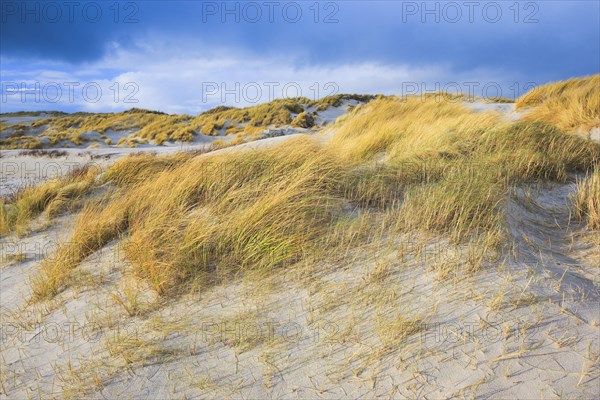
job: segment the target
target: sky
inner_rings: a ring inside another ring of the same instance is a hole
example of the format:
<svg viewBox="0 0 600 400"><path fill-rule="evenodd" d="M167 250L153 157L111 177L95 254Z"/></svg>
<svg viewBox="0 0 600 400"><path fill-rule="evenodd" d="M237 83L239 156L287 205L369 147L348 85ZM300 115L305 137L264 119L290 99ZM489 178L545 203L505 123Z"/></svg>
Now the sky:
<svg viewBox="0 0 600 400"><path fill-rule="evenodd" d="M600 73L600 1L325 1L74 1L1 1L0 45L1 111L44 110L111 112L137 107L176 113L196 114L219 105L243 107L283 97L305 96L312 99L338 93L407 94L443 90L471 95L515 97L542 83Z"/></svg>

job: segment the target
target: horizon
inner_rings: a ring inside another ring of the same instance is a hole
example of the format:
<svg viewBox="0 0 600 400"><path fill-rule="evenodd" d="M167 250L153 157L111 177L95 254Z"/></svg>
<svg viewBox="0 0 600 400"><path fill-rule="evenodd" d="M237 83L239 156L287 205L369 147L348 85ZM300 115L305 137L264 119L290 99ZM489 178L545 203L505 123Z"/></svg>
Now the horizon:
<svg viewBox="0 0 600 400"><path fill-rule="evenodd" d="M193 116L203 114L221 107L225 107L228 109L242 109L271 103L278 100L288 100L302 99L302 97L281 97L241 106L231 106L223 104L219 104L212 108L194 113L170 113L162 110L142 108L134 105L130 107L121 110L103 111L96 112L92 111L77 110L71 111L64 111L56 109L23 110L0 112L0 115L37 114L62 114L66 115L81 114L109 114L126 113L135 110L139 112L154 113L169 115L186 115ZM380 93L337 93L333 95L323 96L317 99L305 98L311 101L318 100L338 95L344 96L349 95L395 96L404 100L414 96L420 96L424 93L411 93L406 95L402 94L394 94L384 95ZM468 101L474 101L478 98L485 100L492 100L494 97L469 96L465 94ZM452 95L455 93L440 91L430 94L438 94L443 97L446 95ZM518 100L518 97L505 97L510 100L514 101ZM572 77L565 80L587 78L585 77Z"/></svg>
<svg viewBox="0 0 600 400"><path fill-rule="evenodd" d="M277 98L302 96L313 100L334 94L351 93L397 95L447 91L482 97L519 97L532 87L555 81L600 73L600 39L596 33L600 21L600 3L587 1L561 2L375 2L354 1L346 2L235 2L101 2L87 1L72 3L1 0L1 77L2 113L24 111L100 112L107 113L139 108L178 114L197 114L220 105L242 107L265 103Z"/></svg>

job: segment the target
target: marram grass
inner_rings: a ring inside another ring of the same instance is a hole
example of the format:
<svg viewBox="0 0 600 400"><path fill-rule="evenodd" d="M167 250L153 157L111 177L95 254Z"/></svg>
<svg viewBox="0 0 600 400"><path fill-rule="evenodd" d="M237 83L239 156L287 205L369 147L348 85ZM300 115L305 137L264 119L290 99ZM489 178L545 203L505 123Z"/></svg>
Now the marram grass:
<svg viewBox="0 0 600 400"><path fill-rule="evenodd" d="M344 100L367 102L376 97L372 95L339 94L312 101L304 97L277 99L267 103L241 108L219 106L195 116L189 115L170 115L165 113L134 108L125 112L113 113L76 113L72 114L54 113L49 117L33 121L31 127L21 124L0 124L0 131L7 131L7 135L0 139L0 149L33 148L43 148L44 144L36 136L47 138L50 146L65 145L75 145L79 146L89 144L85 134L89 132L97 132L105 144L109 144L106 134L110 131L116 131L128 135L123 137L116 143L120 147L134 147L139 143L152 143L159 146L168 141L192 142L198 134L217 136L223 133L227 135L234 134L252 136L264 131L270 127L289 126L311 127L314 122L312 115L305 112L309 108L319 111L342 105Z"/></svg>
<svg viewBox="0 0 600 400"><path fill-rule="evenodd" d="M14 232L17 236L27 233L28 227L33 219L45 212L50 219L75 204L78 199L86 195L93 187L99 171L94 167L87 166L72 170L67 176L50 180L38 186L26 187L10 199L0 198L0 235L6 235Z"/></svg>
<svg viewBox="0 0 600 400"><path fill-rule="evenodd" d="M457 242L476 240L492 247L501 243L505 232L504 206L511 186L538 181L566 181L573 172L590 173L600 160L600 145L541 122L506 122L496 113L475 113L455 102L439 102L433 97L415 99L380 98L354 111L336 124L333 140L323 144L309 137L292 138L277 146L249 151L235 151L162 157L143 155L124 158L108 169L101 180L110 187L103 199L90 202L77 219L71 240L53 258L43 262L40 275L34 278L33 289L35 299L51 298L69 285L70 274L85 258L117 238L125 242L125 255L137 274L147 280L156 291L165 295L177 293L190 281L258 269L284 268L305 260L323 260L339 257L351 248L391 238L405 232L421 232L427 235L447 236Z"/></svg>
<svg viewBox="0 0 600 400"><path fill-rule="evenodd" d="M544 85L533 89L518 99L516 103L517 109L522 109L526 111L525 119L545 122L567 132L587 133L591 128L600 128L600 74L582 78L576 78Z"/></svg>
<svg viewBox="0 0 600 400"><path fill-rule="evenodd" d="M596 169L591 173L578 181L576 194L574 198L574 207L576 215L578 216L580 220L586 222L589 228L593 230L600 230L600 169Z"/></svg>

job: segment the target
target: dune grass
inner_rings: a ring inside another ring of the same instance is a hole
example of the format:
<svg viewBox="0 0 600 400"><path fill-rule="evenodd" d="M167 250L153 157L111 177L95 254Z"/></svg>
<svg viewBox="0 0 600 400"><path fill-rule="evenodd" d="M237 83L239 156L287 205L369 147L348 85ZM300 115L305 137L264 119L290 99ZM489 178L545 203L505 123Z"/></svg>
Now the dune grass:
<svg viewBox="0 0 600 400"><path fill-rule="evenodd" d="M295 127L308 128L312 127L315 123L315 119L313 115L304 111L300 113L291 121L291 123L290 124Z"/></svg>
<svg viewBox="0 0 600 400"><path fill-rule="evenodd" d="M130 139L135 137L148 140L155 140L158 145L169 139L172 134L175 140L183 139L192 140L189 136L184 134L187 122L191 117L183 115L173 115L137 109L133 109L128 111L119 113L93 114L75 114L49 118L32 122L31 127L47 127L43 134L48 137L51 144L56 144L62 141L70 141L77 145L82 144L81 135L86 132L93 131L103 134L111 130L116 131L131 131Z"/></svg>
<svg viewBox="0 0 600 400"><path fill-rule="evenodd" d="M81 168L74 168L67 176L51 180L35 187L28 187L18 193L11 199L0 199L0 236L12 233L19 235L27 233L29 225L34 218L45 212L50 219L70 207L72 208L77 204L76 200L82 197L92 189L98 172L97 168L85 166Z"/></svg>
<svg viewBox="0 0 600 400"><path fill-rule="evenodd" d="M23 135L17 135L6 138L0 140L0 149L10 150L13 149L43 149L43 143L38 139L34 137Z"/></svg>
<svg viewBox="0 0 600 400"><path fill-rule="evenodd" d="M110 182L120 187L129 186L151 179L157 174L166 170L172 169L183 163L196 155L196 152L182 152L174 154L159 157L154 153L133 153L119 160L117 164L110 167L104 172L103 179L106 182Z"/></svg>
<svg viewBox="0 0 600 400"><path fill-rule="evenodd" d="M589 229L594 230L600 230L600 169L597 169L578 182L573 204L575 212L581 221L585 221Z"/></svg>
<svg viewBox="0 0 600 400"><path fill-rule="evenodd" d="M220 108L216 111L210 110L197 116L191 121L191 125L196 128L201 130L203 134L214 136L218 135L221 128L227 125L229 126L242 124L263 130L270 126L286 125L291 123L293 118L291 113L300 113L304 111L304 105L310 103L310 100L306 98L292 98L288 99L277 99L270 102L249 107L243 108ZM255 133L249 130L247 133Z"/></svg>
<svg viewBox="0 0 600 400"><path fill-rule="evenodd" d="M339 107L346 101L353 100L361 102L368 102L374 99L374 95L340 94L325 97L318 100L311 100L305 97L301 97L281 99L276 99L270 102L244 108L236 108L220 106L201 114L190 122L196 129L202 127L203 133L209 135L216 135L218 130L225 126L236 126L233 124L240 124L245 126L244 132L248 134L256 133L256 128L263 131L270 126L292 125L296 126L309 127L315 122L305 112L307 108L314 107L316 111L323 111L331 107Z"/></svg>
<svg viewBox="0 0 600 400"><path fill-rule="evenodd" d="M537 180L567 181L569 172L590 170L600 159L600 146L587 140L564 134L551 126L536 122L505 123L496 113L472 113L461 104L453 102L439 102L434 99L413 97L403 101L392 99L377 100L342 121L331 144L344 157L357 164L367 161L386 163L393 176L396 191L405 191L398 217L401 227L452 234L453 239L464 239L476 232L487 232L496 235L502 230L502 206L510 186Z"/></svg>
<svg viewBox="0 0 600 400"><path fill-rule="evenodd" d="M141 155L120 160L105 173L103 179L112 188L102 200L90 204L81 212L69 243L59 249L55 257L43 262L40 275L33 280L34 298L45 299L55 295L68 285L71 271L89 255L116 239L126 240L125 255L136 273L162 295L178 293L191 281L206 281L253 269L283 268L302 261L336 258L347 250L406 232L421 232L427 235L448 236L456 242L473 241L491 248L502 243L505 224L503 209L510 187L524 183L546 180L565 182L571 172L590 172L600 159L600 145L574 135L565 134L549 124L531 121L512 123L502 120L498 114L473 112L457 102L439 102L434 97L405 99L381 98L355 110L335 126L335 136L330 143L321 143L308 137L292 138L278 146L250 151L237 151L200 155L179 155L164 157Z"/></svg>
<svg viewBox="0 0 600 400"><path fill-rule="evenodd" d="M487 103L504 103L506 104L511 103L515 103L516 100L512 98L502 97L490 97L488 98L484 98L484 101Z"/></svg>
<svg viewBox="0 0 600 400"><path fill-rule="evenodd" d="M71 272L83 260L123 233L127 227L127 210L125 200L120 198L114 204L113 208L105 209L105 201L99 201L90 203L80 212L75 222L75 227L71 239L67 242L59 245L54 255L46 258L42 261L39 274L33 277L31 282L33 298L37 300L49 299L61 292L71 281Z"/></svg>
<svg viewBox="0 0 600 400"><path fill-rule="evenodd" d="M497 126L500 122L499 116L491 113L470 113L460 103L452 101L439 101L433 96L422 97L414 96L402 100L393 97L379 99L363 108L355 109L348 118L341 120L331 144L342 154L359 162L372 159L376 156L383 156L387 160L395 159L400 162L420 157L437 158L446 155L458 154L460 145L464 145L465 139Z"/></svg>
<svg viewBox="0 0 600 400"><path fill-rule="evenodd" d="M346 100L353 100L367 102L373 99L373 95L344 95L340 94L313 100L304 97L277 99L267 103L241 108L219 106L195 116L185 115L172 115L159 112L134 108L124 112L114 113L76 113L72 114L54 113L47 117L32 122L31 127L21 124L1 124L1 130L9 132L6 138L0 139L0 148L6 149L27 148L41 148L45 145L36 138L26 134L32 129L43 129L41 136L49 139L50 147L69 142L77 146L86 144L85 132L97 132L103 135L109 131L128 132L128 136L121 138L117 145L134 147L140 140L160 145L168 141L192 142L197 134L217 136L222 133L231 134L253 135L269 128L288 125L310 127L315 123L310 114L303 114L307 108L312 107L319 111L339 106ZM106 137L102 137L106 144L111 144Z"/></svg>
<svg viewBox="0 0 600 400"><path fill-rule="evenodd" d="M54 296L68 281L69 272L87 256L126 231L129 239L126 253L136 272L147 279L159 293L166 293L177 284L209 272L258 268L270 268L292 263L317 247L319 237L329 229L341 207L341 199L334 196L342 170L316 144L306 140L298 140L285 148L269 149L252 155L234 152L216 157L206 156L196 157L173 168L163 168L168 164L142 156L130 158L116 164L107 172L107 178L122 186L99 203L88 206L77 220L72 238L68 245L58 250L56 258L42 264L42 273L33 284L35 297L42 299ZM153 178L137 180L133 171L153 171ZM140 164L133 168L134 161Z"/></svg>
<svg viewBox="0 0 600 400"><path fill-rule="evenodd" d="M562 130L569 132L587 132L593 128L600 127L600 74L582 78L576 78L544 85L533 89L518 99L516 103L516 108L528 110L525 119L545 122L553 125Z"/></svg>

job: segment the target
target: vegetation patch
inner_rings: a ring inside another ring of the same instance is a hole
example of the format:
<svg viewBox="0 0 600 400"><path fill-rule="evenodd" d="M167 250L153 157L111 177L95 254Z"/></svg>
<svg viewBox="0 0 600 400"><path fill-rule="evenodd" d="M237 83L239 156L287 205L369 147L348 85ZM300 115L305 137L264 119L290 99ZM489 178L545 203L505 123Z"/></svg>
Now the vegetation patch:
<svg viewBox="0 0 600 400"><path fill-rule="evenodd" d="M50 298L69 284L70 273L82 260L114 239L121 238L127 242L125 254L137 274L163 295L180 293L185 282L212 281L210 276L286 267L301 261L339 257L342 249L364 245L405 232L446 235L456 242L477 242L487 249L494 249L503 242L505 230L504 206L510 187L526 182L545 181L566 181L570 173L591 171L600 159L600 145L574 135L565 134L554 127L540 122L507 123L496 113L476 113L455 102L438 102L434 97L413 99L379 98L339 122L333 140L323 145L311 138L294 138L281 145L263 149L202 155L182 154L170 156L140 155L123 158L106 171L102 180L113 188L103 199L86 207L77 220L71 241L51 260L45 261L33 285L36 299Z"/></svg>
<svg viewBox="0 0 600 400"><path fill-rule="evenodd" d="M95 167L86 166L82 168L75 168L65 177L54 179L35 187L29 187L16 194L12 199L6 199L0 198L0 236L12 233L19 235L27 233L30 222L36 217L45 212L49 218L56 216L61 212L77 204L76 200L88 193L93 188L98 171Z"/></svg>
<svg viewBox="0 0 600 400"><path fill-rule="evenodd" d="M578 181L576 194L574 198L574 211L581 221L587 222L589 228L593 230L600 230L600 170L596 169L584 178Z"/></svg>
<svg viewBox="0 0 600 400"><path fill-rule="evenodd" d="M516 105L517 109L528 110L525 119L546 122L553 125L562 130L569 132L582 132L586 133L591 129L600 127L600 97L598 92L600 87L600 74L582 78L576 78L544 85L533 89L517 100Z"/></svg>
<svg viewBox="0 0 600 400"><path fill-rule="evenodd" d="M30 149L43 148L45 144L36 137L47 138L50 146L68 143L80 146L86 143L86 134L97 132L106 145L113 145L113 141L105 135L109 132L119 132L125 136L119 139L115 145L122 147L134 147L142 141L149 142L160 145L166 142L193 142L198 133L211 136L221 135L221 130L225 127L225 134L235 134L254 135L271 127L289 126L310 127L314 124L314 118L305 113L306 108L315 106L319 112L332 106L337 107L345 100L370 101L375 96L367 95L334 95L314 101L304 97L280 99L250 107L242 108L219 106L195 116L183 115L172 115L161 112L135 108L119 113L32 113L38 116L42 115L47 117L32 121L30 125L1 123L1 132L11 132L6 138L0 139L0 148L5 149L25 148ZM38 136L36 129L41 130Z"/></svg>
<svg viewBox="0 0 600 400"><path fill-rule="evenodd" d="M315 123L315 119L314 115L303 111L299 114L292 120L291 125L295 127L306 128L311 128Z"/></svg>

